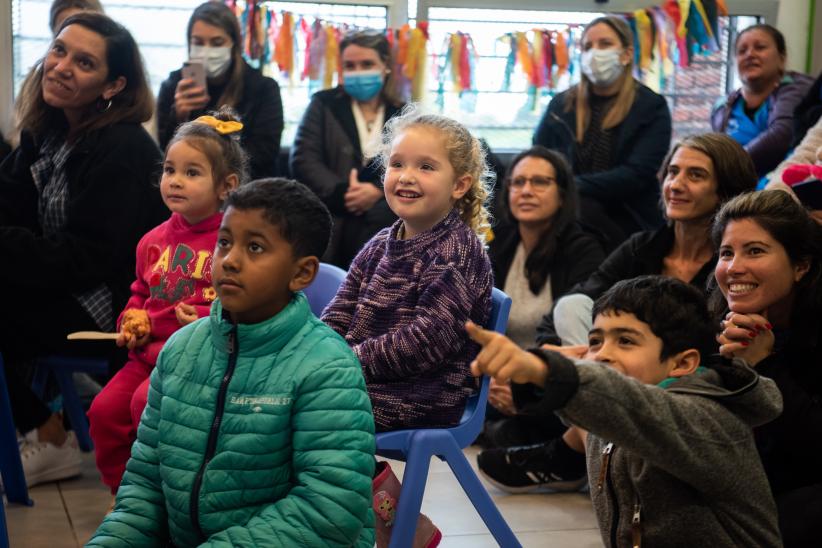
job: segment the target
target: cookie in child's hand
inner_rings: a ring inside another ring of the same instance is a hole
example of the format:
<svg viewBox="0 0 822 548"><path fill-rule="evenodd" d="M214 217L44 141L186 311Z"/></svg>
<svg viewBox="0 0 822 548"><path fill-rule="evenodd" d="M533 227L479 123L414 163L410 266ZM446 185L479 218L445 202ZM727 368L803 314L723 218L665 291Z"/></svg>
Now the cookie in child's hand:
<svg viewBox="0 0 822 548"><path fill-rule="evenodd" d="M136 339L140 339L150 332L150 321L147 312L142 309L129 309L124 312L120 330L131 333Z"/></svg>

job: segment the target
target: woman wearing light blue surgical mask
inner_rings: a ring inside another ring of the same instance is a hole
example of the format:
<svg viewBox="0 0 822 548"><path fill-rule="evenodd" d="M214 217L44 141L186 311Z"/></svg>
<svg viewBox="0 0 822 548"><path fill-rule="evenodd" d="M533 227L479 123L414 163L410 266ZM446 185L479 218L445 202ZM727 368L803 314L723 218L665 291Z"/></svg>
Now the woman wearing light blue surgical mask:
<svg viewBox="0 0 822 548"><path fill-rule="evenodd" d="M393 83L391 77L392 63L389 43L384 32L367 30L349 33L340 42L341 85L333 89L321 91L314 95L301 121L291 152L290 162L292 175L315 191L324 201L335 216L334 235L324 260L346 268L360 248L380 229L391 224L396 218L385 202L379 169L372 160L385 122L399 112L403 105L392 94Z"/></svg>
<svg viewBox="0 0 822 548"><path fill-rule="evenodd" d="M583 227L598 238L607 251L611 251L635 232L655 229L663 223L658 206L660 197L656 173L669 147L671 138L671 117L665 99L638 82L632 74L634 51L633 34L625 20L617 16L606 16L595 19L585 27L581 40L581 78L578 84L554 97L534 134L534 143L563 152L571 161L580 200L580 220Z"/></svg>
<svg viewBox="0 0 822 548"><path fill-rule="evenodd" d="M242 39L238 21L232 10L221 2L206 2L195 9L189 21L186 35L189 48L187 62L198 65L196 69L205 74L206 85L202 86L195 78L183 77L183 69L173 70L160 87L157 110L158 137L162 148L166 147L178 125L195 118L208 111L215 111L226 105L232 107L239 115L244 125L240 142L250 158L249 172L253 179L280 175L278 160L283 122L282 104L279 88L276 82L250 67L242 58Z"/></svg>

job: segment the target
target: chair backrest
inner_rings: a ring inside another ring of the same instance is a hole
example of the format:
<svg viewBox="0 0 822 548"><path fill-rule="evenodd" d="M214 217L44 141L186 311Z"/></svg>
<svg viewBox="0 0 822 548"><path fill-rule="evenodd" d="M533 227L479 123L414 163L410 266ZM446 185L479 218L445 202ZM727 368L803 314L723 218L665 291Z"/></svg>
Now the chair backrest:
<svg viewBox="0 0 822 548"><path fill-rule="evenodd" d="M330 302L336 294L346 276L347 272L336 266L326 263L320 263L319 269L317 275L314 280L304 291L309 303L311 309L314 314L319 317L324 309Z"/></svg>
<svg viewBox="0 0 822 548"><path fill-rule="evenodd" d="M467 402L461 421L461 425L465 425L469 421L473 420L477 422L478 428L474 438L478 435L484 420L490 382L490 377L484 375L482 378L480 389L477 393L471 396ZM488 322L485 328L504 334L506 329L512 301L510 297L497 288L492 288L492 305L491 314Z"/></svg>

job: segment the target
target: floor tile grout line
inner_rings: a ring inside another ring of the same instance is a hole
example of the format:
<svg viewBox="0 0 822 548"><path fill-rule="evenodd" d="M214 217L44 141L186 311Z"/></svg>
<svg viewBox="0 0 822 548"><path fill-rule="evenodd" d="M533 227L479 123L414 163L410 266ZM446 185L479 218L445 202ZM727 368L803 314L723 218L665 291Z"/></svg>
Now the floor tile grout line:
<svg viewBox="0 0 822 548"><path fill-rule="evenodd" d="M73 536L75 540L75 543L78 548L82 548L69 511L67 503L63 494L62 488L60 482L56 482L57 491L58 491L60 498L62 504Z"/></svg>

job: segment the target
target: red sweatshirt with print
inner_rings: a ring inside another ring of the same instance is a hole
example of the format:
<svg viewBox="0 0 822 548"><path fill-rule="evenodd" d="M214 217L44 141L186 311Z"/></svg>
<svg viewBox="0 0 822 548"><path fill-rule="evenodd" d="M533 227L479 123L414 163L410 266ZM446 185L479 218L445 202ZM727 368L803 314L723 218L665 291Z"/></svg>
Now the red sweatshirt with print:
<svg viewBox="0 0 822 548"><path fill-rule="evenodd" d="M207 316L216 293L212 285L211 271L212 257L223 214L219 212L192 226L179 213L173 213L170 219L151 230L138 243L136 257L136 279L131 286L131 296L124 310L143 309L147 311L151 324L150 342L129 352L129 358L155 365L159 353L167 339L181 326L175 314L175 306L181 302L195 306L199 317ZM119 329L123 313L116 322Z"/></svg>

